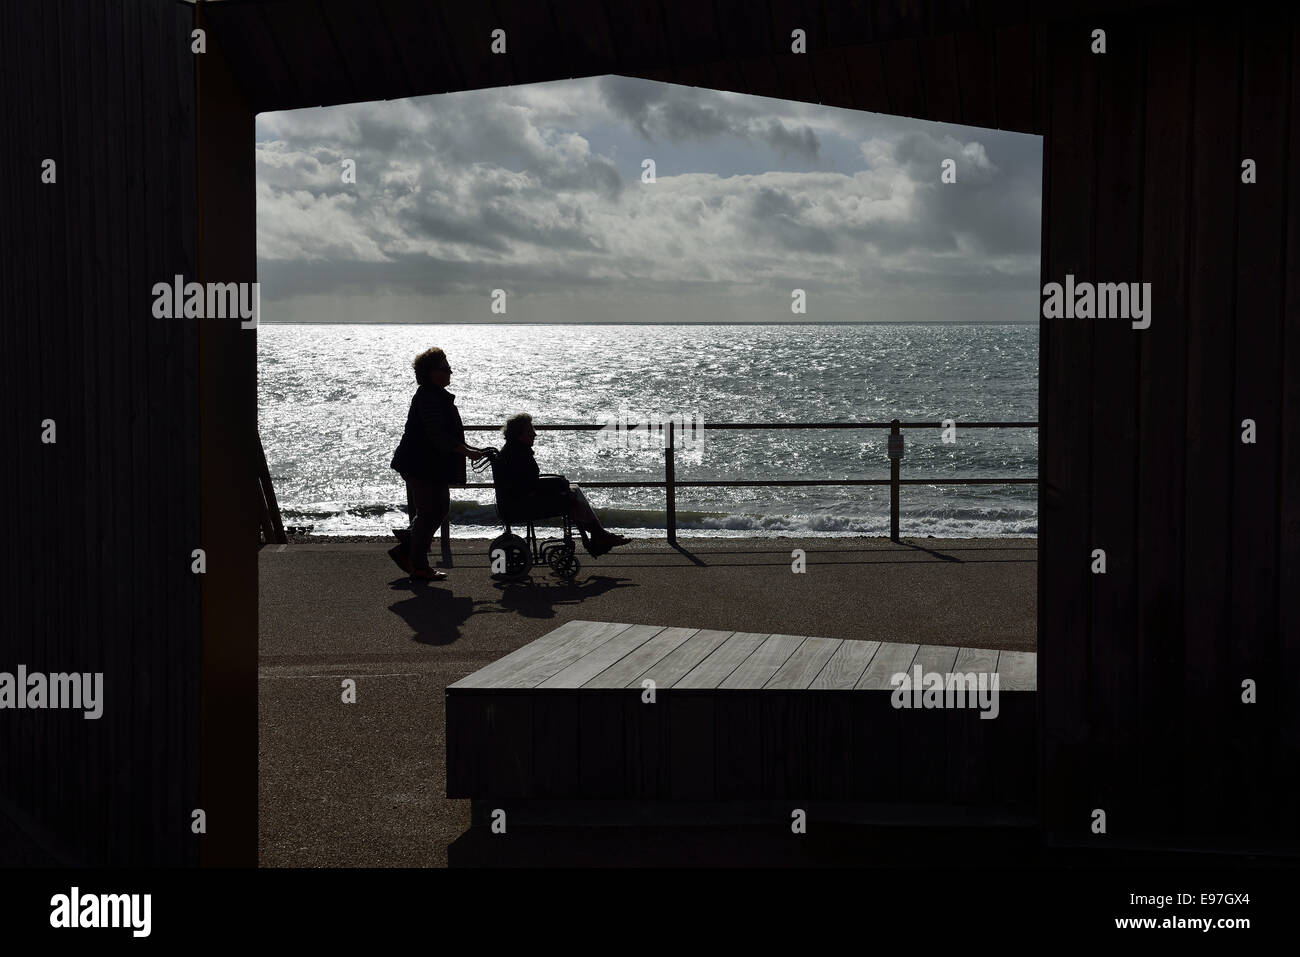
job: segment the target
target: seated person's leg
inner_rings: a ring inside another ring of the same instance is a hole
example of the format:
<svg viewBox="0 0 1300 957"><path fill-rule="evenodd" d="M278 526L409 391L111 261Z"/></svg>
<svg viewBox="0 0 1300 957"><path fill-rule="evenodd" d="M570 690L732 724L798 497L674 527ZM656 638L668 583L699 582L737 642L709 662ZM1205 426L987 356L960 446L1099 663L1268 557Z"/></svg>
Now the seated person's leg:
<svg viewBox="0 0 1300 957"><path fill-rule="evenodd" d="M598 532L604 530L581 489L577 484L570 483L570 501L569 516L582 527L589 532Z"/></svg>
<svg viewBox="0 0 1300 957"><path fill-rule="evenodd" d="M590 542L583 541L589 553L597 558L607 552L610 548L629 543L631 539L611 533L603 527L580 487L575 484L570 484L570 515L591 538Z"/></svg>

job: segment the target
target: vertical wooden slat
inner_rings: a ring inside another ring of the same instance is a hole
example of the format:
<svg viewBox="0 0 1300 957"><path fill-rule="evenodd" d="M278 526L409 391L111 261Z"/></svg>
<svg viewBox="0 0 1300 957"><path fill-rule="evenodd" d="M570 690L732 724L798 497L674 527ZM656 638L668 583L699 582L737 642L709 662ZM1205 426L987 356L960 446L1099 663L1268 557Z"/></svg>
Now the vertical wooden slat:
<svg viewBox="0 0 1300 957"><path fill-rule="evenodd" d="M995 44L993 33L984 31L973 31L958 34L955 39L963 124L997 128Z"/></svg>
<svg viewBox="0 0 1300 957"><path fill-rule="evenodd" d="M78 416L88 457L85 496L87 512L98 508L101 519L96 537L87 537L85 552L89 564L110 568L115 557L109 549L120 527L115 484L111 443L121 435L119 355L113 342L116 304L110 299L107 273L109 257L109 191L95 187L92 177L107 169L107 126L105 112L104 22L102 6L77 16L70 3L65 23L86 39L78 76L87 108L77 137L85 141L77 182L89 198L78 227L89 241L83 247L83 301L80 323L86 345L86 392L81 400L87 408L95 406L93 425L89 416ZM102 799L86 807L86 826L90 829L89 844L95 856L117 861L123 848L122 827L103 827L104 820L121 820L130 797L122 794L128 776L124 773L130 745L122 729L130 704L105 712L99 732L106 739L97 756L98 781L92 792ZM109 637L120 634L122 614L115 571L96 576L97 587L89 602L94 616L86 623L100 638L105 686L122 687L121 647Z"/></svg>
<svg viewBox="0 0 1300 957"><path fill-rule="evenodd" d="M118 688L131 688L130 697L104 716L114 740L106 782L114 782L99 813L118 826L106 827L110 858L119 860L141 841L141 814L132 811L139 801L136 759L139 745L134 735L140 688L135 669L136 621L129 578L137 566L130 520L132 510L130 385L131 349L129 322L122 283L122 251L125 207L121 188L122 162L114 130L121 118L120 34L114 36L115 18L109 7L98 3L90 14L93 112L90 133L95 142L94 170L114 185L112 189L97 188L94 230L98 246L94 309L86 320L97 328L99 346L95 359L102 367L104 394L98 398L108 417L101 431L89 439L99 447L101 489L97 493L114 504L106 509L109 520L100 539L91 543L94 561L107 585L103 612L92 627L106 651L105 683Z"/></svg>
<svg viewBox="0 0 1300 957"><path fill-rule="evenodd" d="M126 153L123 190L128 221L128 267L125 296L133 344L133 425L141 434L134 441L133 467L155 477L155 483L134 482L132 511L138 516L134 539L141 544L136 569L151 594L166 595L162 570L169 552L165 523L173 485L168 464L171 458L165 437L156 434L160 411L150 399L162 389L156 372L160 357L158 338L164 327L152 324L152 284L163 280L159 259L161 236L147 227L145 210L157 203L157 194L167 175L160 149L150 147L163 132L148 119L144 89L166 89L158 77L158 65L170 52L162 45L145 42L145 35L154 36L161 11L128 2L122 6L123 68L122 72L124 149ZM167 727L182 717L157 709L173 687L166 664L167 650L176 640L167 641L168 608L156 609L137 623L139 641L133 674L136 682L147 685L136 693L153 707L137 709L137 731L150 763L150 865L174 862L167 854L167 808L159 796L165 794L178 752L167 747Z"/></svg>
<svg viewBox="0 0 1300 957"><path fill-rule="evenodd" d="M1139 731L1139 801L1123 810L1145 833L1173 835L1181 830L1182 796L1179 785L1183 758L1178 725L1183 710L1183 438L1185 431L1186 330L1191 154L1192 33L1186 22L1147 21L1148 48L1143 196L1142 281L1151 283L1151 328L1134 331L1139 347L1139 439L1137 531ZM1099 379L1094 388L1105 388L1107 383Z"/></svg>
<svg viewBox="0 0 1300 957"><path fill-rule="evenodd" d="M714 718L714 771L716 795L719 800L744 800L750 795L760 793L762 781L760 776L762 748L761 744L762 718L759 692L728 690L716 693L713 700Z"/></svg>
<svg viewBox="0 0 1300 957"><path fill-rule="evenodd" d="M846 55L846 60L849 83L852 92L854 108L871 112L889 113L890 103L881 58L881 49L879 44L863 48Z"/></svg>
<svg viewBox="0 0 1300 957"><path fill-rule="evenodd" d="M896 115L922 117L927 116L921 76L921 64L917 41L913 39L891 41L882 46L885 80L888 91L891 112Z"/></svg>
<svg viewBox="0 0 1300 957"><path fill-rule="evenodd" d="M670 766L671 748L669 713L666 703L658 698L652 703L643 701L639 687L630 687L619 694L623 710L622 718L626 733L627 761L625 769L625 793L653 800L667 800L671 792Z"/></svg>
<svg viewBox="0 0 1300 957"><path fill-rule="evenodd" d="M1033 131L1034 61L1034 27L1028 23L998 30L995 37L996 51L995 61L997 120L999 129L1027 132Z"/></svg>
<svg viewBox="0 0 1300 957"><path fill-rule="evenodd" d="M809 55L821 104L841 108L851 108L852 101L847 72L842 51L838 49L813 51ZM705 74L711 78L714 74L713 70Z"/></svg>
<svg viewBox="0 0 1300 957"><path fill-rule="evenodd" d="M587 64L591 75L602 75L619 72L616 46L606 11L606 5L600 0L554 0L554 15L563 26L564 37L570 62Z"/></svg>
<svg viewBox="0 0 1300 957"><path fill-rule="evenodd" d="M411 4L397 0L382 0L378 5L377 15L382 21L404 75L410 78L415 91L424 94L434 94L460 88L454 51L447 49L448 37L432 5ZM417 46L404 42L404 37L419 36L424 42ZM218 20L224 19L225 11L221 11Z"/></svg>
<svg viewBox="0 0 1300 957"><path fill-rule="evenodd" d="M578 793L585 799L617 799L625 796L628 778L626 771L627 765L623 693L618 691L594 691L578 694ZM537 708L546 707L547 695L537 695Z"/></svg>
<svg viewBox="0 0 1300 957"><path fill-rule="evenodd" d="M58 304L54 290L57 235L50 220L55 191L63 187L40 184L39 163L61 148L52 113L58 88L51 69L55 61L46 45L31 78L32 87L23 91L30 105L23 118L31 137L31 149L19 174L23 193L22 242L32 250L30 271L25 279L30 291L26 310L18 320L31 325L30 358L43 375L34 425L47 416L70 426L73 434L59 440L76 444L75 408L63 398L69 393L65 371L56 367L56 357L63 351L67 328L57 312ZM24 731L21 753L31 779L26 798L36 820L47 829L55 823L52 801L65 781L75 786L84 767L77 760L78 741L70 739L56 713L27 713L16 716ZM70 610L64 602L55 602L52 587L38 572L34 588L20 599L36 603L35 628L27 644L29 670L45 670L48 662L77 657L67 647L73 639ZM39 485L18 534L36 534L45 516L56 516L55 529L72 535L74 527L65 511L70 504L62 478L68 462L59 445L33 447L39 458ZM49 10L30 10L29 43L43 43L48 33ZM34 558L38 569L46 570L53 555L42 548ZM63 761L49 759L45 741L50 741L60 750ZM68 184L61 163L59 183Z"/></svg>
<svg viewBox="0 0 1300 957"><path fill-rule="evenodd" d="M1074 839L1088 835L1094 801L1086 768L1080 767L1088 734L1090 553L1092 549L1089 532L1092 320L1041 319L1039 401L1040 441L1040 558L1038 615L1039 696L1044 712L1042 800L1045 824L1063 837ZM1087 32L1077 23L1053 24L1048 33L1050 117L1044 148L1042 283L1064 283L1068 273L1080 281L1093 279L1094 181L1097 62L1087 47Z"/></svg>
<svg viewBox="0 0 1300 957"><path fill-rule="evenodd" d="M200 544L207 554L207 571L189 585L200 590L202 631L201 756L201 804L209 819L208 831L200 838L202 863L209 866L249 866L256 861L257 775L257 557L253 546L257 516L253 436L256 429L256 330L242 329L237 321L199 323ZM197 61L198 215L199 219L198 278L201 282L251 282L256 280L254 117L219 52L211 50Z"/></svg>
<svg viewBox="0 0 1300 957"><path fill-rule="evenodd" d="M105 52L103 83L105 111L115 130L103 129L105 165L99 168L115 186L102 191L108 200L104 225L108 240L106 303L111 307L101 316L113 343L115 414L117 419L110 434L101 439L109 445L116 519L112 541L101 543L115 592L120 596L150 585L147 540L150 508L142 502L142 492L152 488L134 478L140 471L150 475L141 432L144 377L141 369L144 327L134 305L150 303L146 291L132 294L132 237L128 220L129 166L137 173L142 161L137 146L118 133L125 126L123 29L125 13L123 0L108 0L102 6L104 21L99 36ZM118 617L100 637L118 656L117 687L131 687L130 699L119 702L117 717L125 743L123 763L113 770L123 780L125 825L117 828L124 843L119 852L152 863L154 808L152 802L153 751L148 745L151 655L150 602L122 601Z"/></svg>
<svg viewBox="0 0 1300 957"><path fill-rule="evenodd" d="M13 4L0 6L0 122L4 129L13 131L9 150L0 150L0 200L6 210L17 209L16 187L24 139L20 132L16 114L17 95L16 52L12 50L12 38L17 35L16 8ZM18 384L15 376L0 376L0 400L14 415L0 420L0 438L9 449L37 452L39 437L18 398ZM18 571L12 549L0 550L0 597L12 610L7 650L17 652L30 629L27 622L28 607L16 601L15 580ZM16 257L0 256L0 314L11 317L18 315L19 279L14 268ZM15 780L16 722L1 722L0 727L0 780ZM19 453L0 458L0 480L3 490L15 504L21 495L18 469ZM18 322L0 322L0 347L6 355L18 356L15 332ZM16 248L17 240L13 216L0 217L0 241L5 249Z"/></svg>
<svg viewBox="0 0 1300 957"><path fill-rule="evenodd" d="M713 800L717 794L715 779L717 761L716 740L712 730L714 726L714 699L711 693L686 690L667 689L659 694L668 710L669 738L671 743L670 782L670 793L673 800Z"/></svg>
<svg viewBox="0 0 1300 957"><path fill-rule="evenodd" d="M1091 579L1090 690L1090 777L1097 806L1107 808L1121 830L1129 823L1118 810L1138 770L1130 723L1137 707L1137 630L1135 537L1138 440L1136 359L1141 333L1122 319L1093 320L1092 457L1091 547L1106 550L1107 571ZM1094 237L1095 277L1099 282L1134 283L1141 279L1144 121L1144 38L1132 23L1107 24L1110 47L1098 64L1098 102L1096 223Z"/></svg>
<svg viewBox="0 0 1300 957"><path fill-rule="evenodd" d="M1223 734L1225 711L1237 698L1226 664L1231 623L1228 611L1231 464L1236 440L1231 404L1224 399L1232 393L1233 368L1224 358L1232 354L1232 309L1235 275L1231 246L1241 185L1237 141L1240 64L1240 18L1216 13L1198 16L1195 26L1196 75L1193 104L1192 223L1187 321L1187 368L1184 531L1185 711L1182 735L1186 754L1192 754ZM1189 805L1201 808L1212 821L1222 818L1228 787L1224 760L1183 762L1182 783Z"/></svg>
<svg viewBox="0 0 1300 957"><path fill-rule="evenodd" d="M533 767L534 795L538 798L572 798L580 793L579 783L580 733L579 702L576 696L551 696L547 699L537 695L534 699L534 760ZM453 751L480 750L484 739L464 737L454 738L448 731L449 760ZM456 697L463 713L475 703L470 695L448 696L448 717L452 714L452 698ZM466 745L452 748L451 741L468 741ZM457 795L475 794L462 787Z"/></svg>
<svg viewBox="0 0 1300 957"><path fill-rule="evenodd" d="M1233 403L1236 440L1233 444L1231 610L1232 629L1227 672L1236 688L1237 699L1228 711L1229 773L1234 784L1232 806L1258 838L1265 839L1284 814L1294 815L1294 796L1277 795L1270 760L1278 724L1281 684L1288 679L1278 674L1279 652L1277 570L1280 424L1283 275L1286 194L1287 96L1290 43L1288 15L1272 10L1247 17L1244 26L1240 157L1257 163L1257 182L1251 186L1237 182L1240 200L1237 240L1237 290L1234 317L1236 378ZM1240 684L1249 677L1261 687L1257 705L1241 704ZM1256 443L1246 445L1240 441L1241 421L1248 418L1256 422Z"/></svg>
<svg viewBox="0 0 1300 957"><path fill-rule="evenodd" d="M923 79L924 96L928 119L952 123L961 123L961 114L959 80L956 63L956 50L953 36L945 34L937 37L925 37L917 41Z"/></svg>
<svg viewBox="0 0 1300 957"><path fill-rule="evenodd" d="M68 192L70 218L64 226L70 267L69 284L73 291L67 323L76 331L82 348L71 348L75 381L69 383L76 416L68 422L74 455L63 478L77 503L55 520L53 534L60 535L59 524L68 523L61 534L70 534L73 527L80 526L81 554L89 564L98 561L94 546L102 536L106 517L98 477L100 457L95 443L88 437L103 433L104 419L98 396L100 376L96 325L91 323L97 306L92 280L99 239L93 227L93 140L87 70L90 42L86 26L79 24L70 3L58 8L62 86L71 124L64 141L68 163L60 163L61 178ZM84 798L76 801L73 822L66 832L82 843L88 860L102 859L103 834L95 841L84 840L95 807ZM79 754L70 747L68 761L81 757L88 762L89 772L104 781L111 767L110 758L114 740L111 721L100 733L102 747L93 752ZM107 585L97 575L83 591L83 603L98 621ZM101 671L107 660L102 652L81 667Z"/></svg>
<svg viewBox="0 0 1300 957"><path fill-rule="evenodd" d="M267 27L275 48L282 57L297 87L306 91L302 106L314 106L323 103L345 102L356 99L359 91L347 64L341 58L318 3L300 0L296 3L273 3L258 5L258 11ZM483 50L487 51L488 33L483 31Z"/></svg>
<svg viewBox="0 0 1300 957"><path fill-rule="evenodd" d="M165 396L177 397L170 405L168 447L180 451L172 477L177 493L166 536L164 568L170 594L176 596L168 634L201 635L200 592L190 565L191 550L200 543L200 495L199 331L192 326L169 326L163 335L168 348ZM173 269L186 274L198 275L198 221L196 60L189 43L199 10L176 7L172 46L179 80L171 98L176 119L174 181L169 174L169 197L174 197L177 220L182 223L178 243L170 247L176 258ZM177 686L180 697L173 737L184 760L174 782L177 792L176 810L182 817L180 862L197 864L199 838L190 831L191 810L200 806L201 733L199 720L201 641L173 642L176 654L171 674L180 676Z"/></svg>
<svg viewBox="0 0 1300 957"><path fill-rule="evenodd" d="M1300 123L1295 118L1300 105L1300 14L1293 9L1291 27L1290 99L1288 111L1290 136L1285 174L1287 184L1287 229L1285 271L1286 288L1284 309L1281 425L1279 545L1278 575L1280 647L1277 673L1284 676L1300 676L1300 605L1293 598L1300 593L1300 185ZM1278 785L1279 794L1300 794L1300 681L1293 677L1280 688L1281 706L1277 729L1277 747L1272 758L1282 770ZM1283 820L1284 833L1293 842L1300 833L1300 826L1293 815Z"/></svg>

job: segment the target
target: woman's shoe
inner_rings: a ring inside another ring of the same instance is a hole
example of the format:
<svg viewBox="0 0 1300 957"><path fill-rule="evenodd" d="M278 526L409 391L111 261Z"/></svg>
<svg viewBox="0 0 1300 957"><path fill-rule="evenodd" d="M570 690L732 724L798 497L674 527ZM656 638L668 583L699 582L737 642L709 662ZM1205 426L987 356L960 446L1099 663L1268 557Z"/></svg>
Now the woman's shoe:
<svg viewBox="0 0 1300 957"><path fill-rule="evenodd" d="M447 579L446 573L440 570L429 568L423 568L421 569L414 569L410 574L411 579L415 580L432 581L442 581Z"/></svg>
<svg viewBox="0 0 1300 957"><path fill-rule="evenodd" d="M591 535L591 543L586 545L588 552L594 557L600 557L609 552L612 548L629 543L631 539L605 531Z"/></svg>

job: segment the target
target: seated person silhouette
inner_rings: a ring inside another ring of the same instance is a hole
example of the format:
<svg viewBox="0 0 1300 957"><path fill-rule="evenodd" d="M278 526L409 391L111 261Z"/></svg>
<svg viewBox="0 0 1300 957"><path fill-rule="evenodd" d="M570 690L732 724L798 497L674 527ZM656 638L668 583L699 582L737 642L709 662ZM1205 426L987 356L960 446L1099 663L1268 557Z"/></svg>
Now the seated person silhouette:
<svg viewBox="0 0 1300 957"><path fill-rule="evenodd" d="M579 486L568 482L564 476L542 479L532 448L536 435L530 414L521 413L511 417L502 429L506 441L496 460L495 474L500 494L509 502L512 509L537 517L567 514L578 527L586 551L593 557L604 555L613 547L629 543L632 539L611 533L602 526Z"/></svg>

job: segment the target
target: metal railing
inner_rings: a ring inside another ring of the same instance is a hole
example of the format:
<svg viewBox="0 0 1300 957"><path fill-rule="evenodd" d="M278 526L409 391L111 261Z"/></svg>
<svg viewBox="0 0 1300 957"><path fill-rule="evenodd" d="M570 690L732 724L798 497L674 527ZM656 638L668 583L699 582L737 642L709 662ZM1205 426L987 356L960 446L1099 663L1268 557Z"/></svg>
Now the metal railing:
<svg viewBox="0 0 1300 957"><path fill-rule="evenodd" d="M903 450L902 429L944 429L945 422L919 421L902 422L895 419L888 422L772 423L703 423L697 427L708 430L866 429L888 429L890 433L888 447L891 474L889 479L702 480L680 480L675 477L675 423L670 420L663 423L664 481L579 482L585 488L664 488L666 495L666 527L669 543L676 544L676 488L736 487L890 486L891 541L899 541L899 508L900 488L904 485L1002 485L1037 484L1038 478L902 479L899 473ZM1037 428L1037 421L1009 422L956 422L962 429ZM609 427L604 424L533 424L536 431L602 431ZM441 530L442 565L450 567L451 562L449 521L444 521ZM466 425L465 431L500 431L500 425ZM493 488L492 483L467 483L456 488ZM648 431L640 428L628 428L627 432Z"/></svg>

